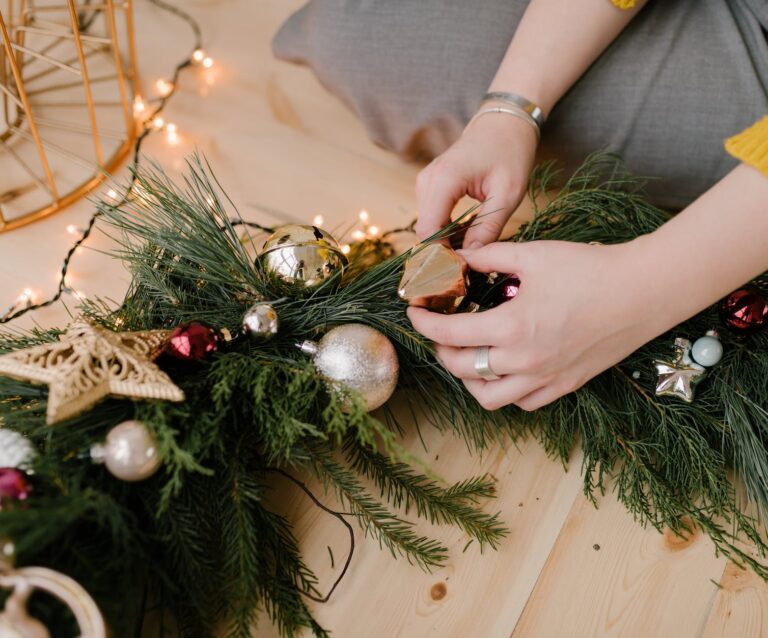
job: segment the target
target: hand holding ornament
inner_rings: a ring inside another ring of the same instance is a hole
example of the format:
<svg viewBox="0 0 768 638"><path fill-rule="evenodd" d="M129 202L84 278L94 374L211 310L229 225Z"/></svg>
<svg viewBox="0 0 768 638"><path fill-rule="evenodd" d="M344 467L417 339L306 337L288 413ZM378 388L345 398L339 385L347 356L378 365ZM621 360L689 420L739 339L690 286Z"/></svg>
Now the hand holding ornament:
<svg viewBox="0 0 768 638"><path fill-rule="evenodd" d="M638 255L635 242L609 246L553 241L536 241L525 243L501 242L461 253L472 270L483 273L499 272L516 273L521 283L515 289L514 301L502 304L485 312L447 316L412 307L407 312L416 330L436 343L436 354L445 367L461 380L482 406L490 411L512 403L526 410L537 409L578 388L590 379L614 364L666 329L665 319L648 311L646 282L637 276ZM477 347L488 346L490 367L501 379L490 381L483 380L474 367Z"/></svg>

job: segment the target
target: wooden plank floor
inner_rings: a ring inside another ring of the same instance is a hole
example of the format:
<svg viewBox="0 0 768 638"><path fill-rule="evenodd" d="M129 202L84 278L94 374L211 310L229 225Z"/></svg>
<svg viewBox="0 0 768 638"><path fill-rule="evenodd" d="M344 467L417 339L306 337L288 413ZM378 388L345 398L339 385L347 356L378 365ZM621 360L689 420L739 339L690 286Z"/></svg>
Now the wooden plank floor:
<svg viewBox="0 0 768 638"><path fill-rule="evenodd" d="M338 638L528 638L614 636L633 637L768 637L768 587L752 574L734 568L714 555L711 542L699 533L686 540L640 528L609 494L596 510L581 494L580 456L575 452L567 472L533 441L489 451L481 458L471 456L461 441L425 428L426 453L412 432L406 447L432 463L437 473L449 480L489 471L498 478L499 499L488 508L498 508L512 531L498 552L479 553L475 544L462 552L467 540L453 528L430 529L452 549L448 566L430 575L380 550L377 543L357 533L358 548L349 572L329 604L313 606L317 617ZM381 227L394 227L415 215L414 180L419 167L407 164L369 143L358 121L305 70L271 59L270 40L281 21L302 3L298 0L189 0L184 3L203 24L207 46L218 64L210 73L186 75L165 119L179 123L182 144L171 149L156 135L145 149L171 169L181 168L181 158L196 147L205 153L244 216L267 222L276 221L258 210L275 209L304 221L323 213L328 228L340 227L364 207ZM11 300L28 284L47 292L69 239L61 233L66 224L84 221L91 209L84 202L59 216L0 239L0 253L5 263L25 264L23 283L19 270L0 269L0 301ZM302 548L326 587L332 584L349 541L336 520L320 512L290 485L280 485L273 499L295 521ZM173 21L139 0L137 7L146 84L168 70L187 42L166 35L182 31ZM73 267L85 292L119 297L127 279L122 270L95 251L87 251ZM63 308L38 313L37 319L47 326L67 320ZM258 638L275 638L278 634L265 620L252 634ZM92 248L108 248L108 239L95 237ZM331 568L328 546L332 547L337 567Z"/></svg>

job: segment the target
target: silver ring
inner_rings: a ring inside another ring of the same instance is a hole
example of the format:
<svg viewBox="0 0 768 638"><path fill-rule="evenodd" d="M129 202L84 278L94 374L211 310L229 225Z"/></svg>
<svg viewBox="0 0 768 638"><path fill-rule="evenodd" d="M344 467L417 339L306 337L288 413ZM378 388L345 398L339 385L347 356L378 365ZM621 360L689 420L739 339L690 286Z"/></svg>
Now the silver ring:
<svg viewBox="0 0 768 638"><path fill-rule="evenodd" d="M489 356L490 346L481 346L476 348L475 353L474 370L480 377L486 381L493 381L498 380L501 378L491 369Z"/></svg>

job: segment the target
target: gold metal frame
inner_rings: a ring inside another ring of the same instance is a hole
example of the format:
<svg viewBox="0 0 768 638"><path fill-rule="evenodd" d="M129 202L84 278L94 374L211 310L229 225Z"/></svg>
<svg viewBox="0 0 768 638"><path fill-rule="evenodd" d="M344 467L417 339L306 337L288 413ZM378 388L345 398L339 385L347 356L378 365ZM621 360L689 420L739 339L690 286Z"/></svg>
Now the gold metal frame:
<svg viewBox="0 0 768 638"><path fill-rule="evenodd" d="M0 0L0 233L12 230L51 215L82 197L101 183L129 154L137 138L138 128L133 112L134 98L139 95L134 27L131 0ZM13 169L30 182L20 184L5 183ZM24 197L37 203L25 211ZM60 95L58 99L41 101L40 96ZM121 53L121 41L128 55Z"/></svg>

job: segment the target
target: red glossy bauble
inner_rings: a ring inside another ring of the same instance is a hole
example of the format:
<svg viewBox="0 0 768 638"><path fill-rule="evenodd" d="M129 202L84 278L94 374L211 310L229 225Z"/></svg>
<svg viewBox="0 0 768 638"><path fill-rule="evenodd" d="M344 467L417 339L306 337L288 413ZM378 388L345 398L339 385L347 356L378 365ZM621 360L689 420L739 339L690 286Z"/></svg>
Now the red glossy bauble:
<svg viewBox="0 0 768 638"><path fill-rule="evenodd" d="M721 321L730 329L741 334L751 334L764 327L768 322L768 299L756 286L748 285L733 292L721 301L719 309Z"/></svg>
<svg viewBox="0 0 768 638"><path fill-rule="evenodd" d="M0 511L6 502L23 501L27 499L31 491L31 485L25 473L19 469L13 468L0 468Z"/></svg>
<svg viewBox="0 0 768 638"><path fill-rule="evenodd" d="M217 351L220 339L218 332L207 324L197 321L193 321L174 328L165 352L178 359L186 361L198 361L203 359L208 355Z"/></svg>

